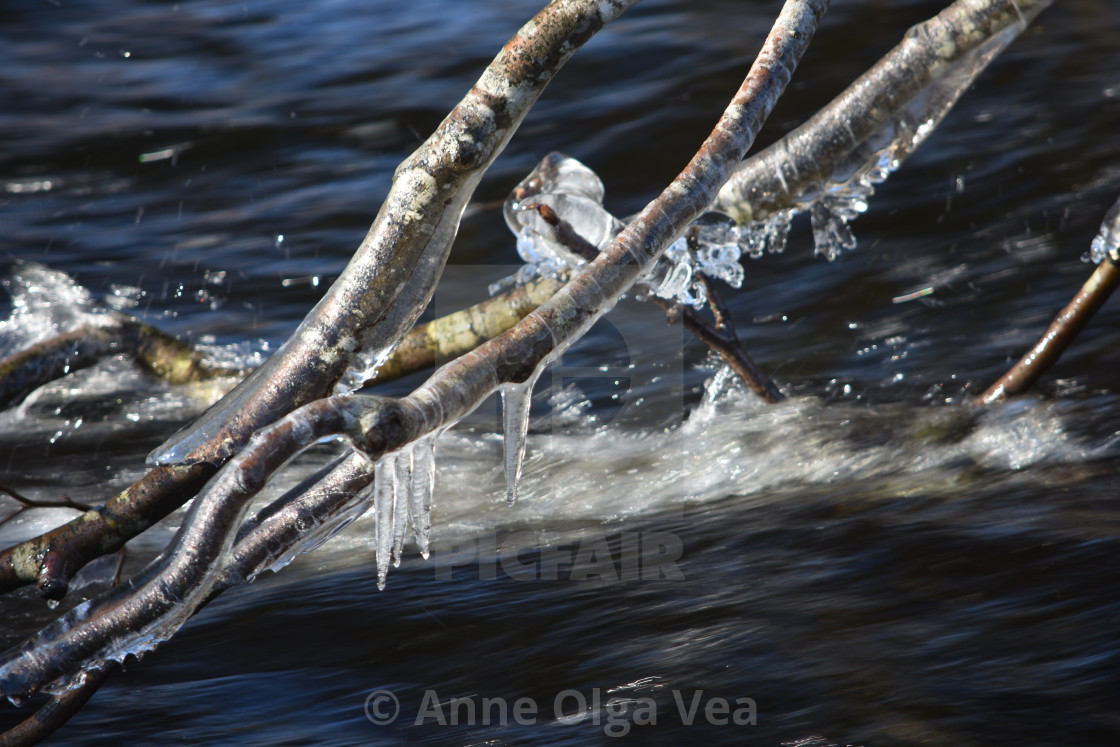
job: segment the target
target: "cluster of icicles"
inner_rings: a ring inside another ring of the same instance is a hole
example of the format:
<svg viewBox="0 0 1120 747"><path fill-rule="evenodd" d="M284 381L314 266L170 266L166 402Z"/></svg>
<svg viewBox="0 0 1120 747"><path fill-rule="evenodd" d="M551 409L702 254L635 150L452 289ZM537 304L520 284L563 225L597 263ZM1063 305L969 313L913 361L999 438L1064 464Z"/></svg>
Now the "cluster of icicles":
<svg viewBox="0 0 1120 747"><path fill-rule="evenodd" d="M439 430L382 457L376 464L373 483L344 510L334 514L323 524L304 535L301 542L257 572L264 570L279 571L297 557L318 547L372 508L374 517L374 548L379 590L385 589L389 567L399 567L405 543L411 536L423 558L429 558L432 502L436 471L434 449Z"/></svg>

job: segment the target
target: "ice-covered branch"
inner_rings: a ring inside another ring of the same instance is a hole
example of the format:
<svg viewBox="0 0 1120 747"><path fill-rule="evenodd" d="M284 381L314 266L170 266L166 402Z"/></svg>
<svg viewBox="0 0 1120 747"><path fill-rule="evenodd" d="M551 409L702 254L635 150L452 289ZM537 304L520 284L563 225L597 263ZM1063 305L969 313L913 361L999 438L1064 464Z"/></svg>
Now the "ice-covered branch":
<svg viewBox="0 0 1120 747"><path fill-rule="evenodd" d="M501 388L504 400L507 459L507 498L515 498L527 418L527 404L534 381L546 364L560 355L651 269L668 247L708 206L748 148L790 78L828 2L787 2L743 83L708 139L679 176L632 220L610 244L551 299L508 332L446 366L408 398L417 405L425 420L422 432L430 432L454 422L471 411L492 392Z"/></svg>
<svg viewBox="0 0 1120 747"><path fill-rule="evenodd" d="M554 0L509 41L468 93L423 145L398 167L389 193L369 232L345 270L280 351L198 419L153 452L149 460L156 464L220 463L238 450L252 432L300 405L336 391L354 390L409 329L429 300L443 268L464 208L481 176L503 148L556 71L604 25L638 0Z"/></svg>
<svg viewBox="0 0 1120 747"><path fill-rule="evenodd" d="M64 596L69 578L91 560L121 547L124 543L188 501L218 469L209 463L156 467L135 484L103 504L86 510L79 518L0 552L0 593L30 583L37 583L44 597L57 600ZM443 316L410 331L366 386L373 385L432 367L440 361L457 357L509 328L552 296L563 283L559 278L543 277L462 310ZM41 347L51 359L70 336L64 333ZM177 341L170 351L184 353L172 360L185 361L197 360L196 353ZM35 359L31 348L10 358ZM29 364L42 370L55 364L43 362ZM201 362L208 374L217 370ZM170 339L163 333L156 333L160 340Z"/></svg>
<svg viewBox="0 0 1120 747"><path fill-rule="evenodd" d="M153 454L158 465L129 489L71 523L0 554L0 591L35 582L48 598L64 596L70 577L88 561L113 549L187 501L230 455L246 442L251 433L302 404L329 395L338 384L351 389L360 384L414 322L429 299L443 267L463 209L481 175L504 146L555 72L600 28L639 0L555 0L518 31L483 73L478 82L423 145L397 168L392 188L370 230L347 268L283 347L236 388Z"/></svg>
<svg viewBox="0 0 1120 747"><path fill-rule="evenodd" d="M514 282L529 273L543 275L536 282L550 278L554 272L567 272L598 256L600 246L605 245L625 226L601 206L605 190L597 174L576 160L559 153L551 153L513 192L504 204L507 220L516 233L519 252L528 263L509 281ZM729 313L715 289L712 277L719 277L739 288L743 275L737 247L721 245L725 232L714 230L707 213L691 225L664 255L654 281L644 280L634 286L635 293L661 306L670 322L680 322L723 359L758 396L773 404L783 398L779 390L743 351ZM707 301L716 319L716 327L707 323L692 304Z"/></svg>
<svg viewBox="0 0 1120 747"><path fill-rule="evenodd" d="M878 164L875 151L898 130L903 134L928 133L930 126L922 117L946 111L985 57L980 52L990 35L1010 28L1012 34L1051 0L972 0L959 0L937 17L909 31L907 38L834 102L783 141L744 162L730 184L723 189L717 205L744 220L767 217L741 229L744 253L756 254L783 244L794 198L814 194L812 187L858 167ZM214 472L217 467L203 462L195 465L159 467L98 509L48 533L0 553L0 591L36 582L46 597L59 598L65 593L69 577L91 559L113 550L189 499ZM425 364L431 359L432 339L420 339L405 346ZM831 234L846 242L844 220L823 220L823 236ZM919 141L904 137L898 142L912 150ZM916 100L933 103L916 107L905 103ZM827 218L836 214L818 209L818 217ZM857 207L864 203L857 199L847 204ZM856 178L854 190L865 189ZM904 155L895 144L894 157Z"/></svg>
<svg viewBox="0 0 1120 747"><path fill-rule="evenodd" d="M782 251L793 214L807 209L811 214L817 252L831 259L856 245L847 222L867 209L867 198L931 133L975 78L1052 0L957 0L936 16L909 29L902 42L812 118L763 151L744 162L719 195L713 209L729 213L740 225L740 244L746 254L757 256L767 251Z"/></svg>
<svg viewBox="0 0 1120 747"><path fill-rule="evenodd" d="M85 669L102 667L111 661L122 661L128 654L140 655L172 635L205 599L213 587L252 497L263 487L268 478L302 450L329 436L350 435L363 450L384 451L384 441L407 441L409 433L397 430L405 421L397 411L397 403L363 395L338 395L310 403L255 434L196 498L174 540L154 562L134 578L78 606L20 645L0 655L0 690L11 699L31 694L57 679L71 677Z"/></svg>

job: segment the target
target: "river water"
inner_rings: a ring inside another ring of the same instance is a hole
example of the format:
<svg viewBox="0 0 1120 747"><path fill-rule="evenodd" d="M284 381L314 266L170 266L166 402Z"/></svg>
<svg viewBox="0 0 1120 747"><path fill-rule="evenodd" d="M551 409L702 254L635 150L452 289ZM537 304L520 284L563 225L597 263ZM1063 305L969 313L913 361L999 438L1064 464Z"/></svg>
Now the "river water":
<svg viewBox="0 0 1120 747"><path fill-rule="evenodd" d="M1120 305L1108 305L1032 395L979 412L960 406L1006 370L1091 272L1080 260L1120 187L1120 7L1110 0L1057 1L991 68L853 224L860 246L833 264L813 258L810 231L798 222L786 253L749 262L743 290L726 293L748 350L791 398L768 407L735 390L716 396L705 352L646 304L626 300L538 384L520 502L505 507L497 404L489 404L439 441L432 559L410 553L377 592L368 517L284 570L223 594L168 643L115 676L54 739L55 744L594 744L635 737L649 744L1071 745L1120 743L1120 572L1117 505L1120 446ZM0 216L0 270L37 278L32 326L72 322L83 293L30 261L71 277L96 306L125 309L224 358L251 362L276 349L345 264L386 193L395 167L438 123L504 41L536 8L536 1L108 2L8 2L0 12ZM647 1L600 34L561 73L477 191L433 305L439 314L476 301L518 261L499 203L545 153L561 149L597 170L615 215L633 214L683 166L739 83L778 3ZM0 482L30 496L102 500L144 473L144 455L214 395L212 387L167 387L114 359L50 385L0 417ZM761 140L767 143L814 112L940 3L837 1ZM0 640L14 643L55 614L27 590L1 599ZM0 527L4 545L71 517L63 509L29 511ZM138 568L170 537L177 516L129 546L125 572ZM288 486L334 453L324 446L280 479ZM97 590L113 562L94 567L74 599ZM23 715L5 705L0 725Z"/></svg>

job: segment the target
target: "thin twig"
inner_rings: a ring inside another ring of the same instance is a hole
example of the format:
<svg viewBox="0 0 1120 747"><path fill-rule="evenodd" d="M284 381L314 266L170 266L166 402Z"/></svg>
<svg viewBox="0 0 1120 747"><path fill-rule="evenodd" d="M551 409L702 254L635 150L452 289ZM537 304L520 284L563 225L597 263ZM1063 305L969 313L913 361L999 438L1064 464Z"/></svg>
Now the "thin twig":
<svg viewBox="0 0 1120 747"><path fill-rule="evenodd" d="M1097 311L1107 300L1120 282L1120 266L1109 257L1105 257L1067 306L1058 314L1038 341L1026 354L982 394L973 401L973 405L987 405L1024 392L1037 381L1039 377L1052 367Z"/></svg>
<svg viewBox="0 0 1120 747"><path fill-rule="evenodd" d="M8 486L0 484L1 491L23 505L10 515L0 520L0 526L19 515L24 511L34 508L68 508L84 512L92 510L92 507L87 504L74 501L68 496L64 495L60 500L44 500L27 498Z"/></svg>
<svg viewBox="0 0 1120 747"><path fill-rule="evenodd" d="M661 298L651 294L647 298L663 309L667 318L671 323L679 320L685 328L708 346L711 350L719 355L757 396L772 404L786 399L777 387L743 350L733 330L729 333L719 331L702 318L695 309L672 300Z"/></svg>

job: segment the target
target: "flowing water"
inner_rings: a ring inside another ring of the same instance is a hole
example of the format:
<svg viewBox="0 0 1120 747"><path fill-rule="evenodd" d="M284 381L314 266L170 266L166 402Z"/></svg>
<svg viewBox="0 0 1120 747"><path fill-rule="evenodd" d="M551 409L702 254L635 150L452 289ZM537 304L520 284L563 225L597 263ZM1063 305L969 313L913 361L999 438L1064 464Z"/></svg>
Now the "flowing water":
<svg viewBox="0 0 1120 747"><path fill-rule="evenodd" d="M539 380L517 504L506 506L500 412L495 401L439 439L430 560L409 549L378 592L371 515L283 570L221 595L169 642L114 677L54 739L56 744L596 744L624 736L656 744L1067 745L1120 743L1120 555L1117 460L1120 455L1120 304L1110 303L1032 395L982 412L962 407L1028 347L1091 271L1080 259L1120 189L1120 12L1112 0L1057 1L982 77L925 145L882 186L853 226L860 245L832 264L814 257L808 221L796 222L786 252L747 262L744 288L726 293L749 351L791 398L773 407L720 387L702 347L641 302L626 301ZM8 2L0 12L0 263L30 284L0 342L6 350L103 308L124 309L225 359L253 363L276 349L346 263L387 191L394 167L435 126L538 1L78 2ZM480 187L433 305L439 314L483 299L488 284L515 271L515 243L501 216L504 196L548 151L562 150L594 168L606 184L606 207L617 216L633 214L685 164L735 89L779 4L772 2L645 2L592 41L560 74ZM0 417L0 482L32 497L100 501L144 473L144 455L215 395L213 386L172 387L149 379L126 361L109 360L45 387ZM939 2L837 2L761 139L767 143L814 112ZM12 644L56 615L28 589L1 600L0 641ZM72 516L68 509L41 509L0 525L5 545ZM129 546L124 571L135 571L171 536L177 516ZM94 592L113 571L113 557L90 569L73 598ZM333 454L325 445L282 476L288 486ZM5 705L0 725L23 717Z"/></svg>

